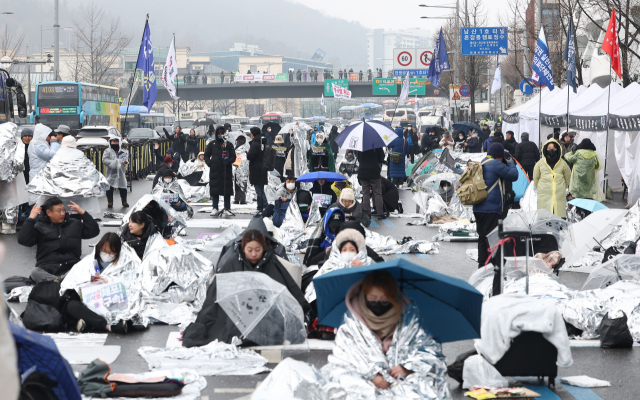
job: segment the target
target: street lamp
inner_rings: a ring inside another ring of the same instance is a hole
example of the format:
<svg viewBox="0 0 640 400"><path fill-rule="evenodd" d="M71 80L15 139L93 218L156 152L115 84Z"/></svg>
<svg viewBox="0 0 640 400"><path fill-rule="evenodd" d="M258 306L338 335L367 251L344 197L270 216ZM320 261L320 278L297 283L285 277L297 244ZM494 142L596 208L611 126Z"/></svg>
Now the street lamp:
<svg viewBox="0 0 640 400"><path fill-rule="evenodd" d="M2 12L1 14L6 15L12 15L15 13L8 11L4 11L6 12Z"/></svg>
<svg viewBox="0 0 640 400"><path fill-rule="evenodd" d="M451 5L435 6L429 6L424 4L420 4L419 7L434 8L448 8L456 10L456 17L455 22L456 26L456 30L459 35L460 31L459 22L460 17L459 4L459 0L456 0L455 6ZM459 64L459 51L455 51L454 54L456 69L455 67L453 71L454 75L454 82L457 82L457 67ZM442 17L420 17L426 19L442 19Z"/></svg>

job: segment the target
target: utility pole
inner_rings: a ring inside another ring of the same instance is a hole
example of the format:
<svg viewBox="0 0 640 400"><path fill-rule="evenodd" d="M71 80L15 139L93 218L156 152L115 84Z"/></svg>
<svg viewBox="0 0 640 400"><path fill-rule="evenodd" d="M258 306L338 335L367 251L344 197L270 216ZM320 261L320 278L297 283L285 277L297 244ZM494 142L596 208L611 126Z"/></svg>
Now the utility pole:
<svg viewBox="0 0 640 400"><path fill-rule="evenodd" d="M59 20L59 0L54 0L54 27L53 25L54 31L54 80L59 80Z"/></svg>

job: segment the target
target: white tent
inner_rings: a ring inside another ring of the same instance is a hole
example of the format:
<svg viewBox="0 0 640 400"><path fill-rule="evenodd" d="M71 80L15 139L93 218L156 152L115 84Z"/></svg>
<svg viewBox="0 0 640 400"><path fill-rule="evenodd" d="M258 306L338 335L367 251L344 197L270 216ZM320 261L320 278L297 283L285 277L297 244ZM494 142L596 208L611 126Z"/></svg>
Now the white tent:
<svg viewBox="0 0 640 400"><path fill-rule="evenodd" d="M628 187L628 204L634 204L640 197L640 156L640 133L640 109L638 105L640 102L640 86L635 81L625 89L625 92L629 91L629 95L624 98L621 102L613 101L610 110L610 135L615 138L613 148L614 146L615 159L621 175ZM614 182L610 179L610 186L614 183L618 186L618 182Z"/></svg>
<svg viewBox="0 0 640 400"><path fill-rule="evenodd" d="M573 93L572 87L567 87L563 89L564 95L555 97L553 102L543 103L542 108L543 120L541 134L542 141L545 142L548 135L553 133L554 126L544 126L545 118L555 118L562 119L564 126L560 127L561 132L566 131L566 121L565 117L567 113L567 99L566 90L570 90L569 97L569 115L573 111L578 110L589 104L592 99L596 97L604 90L595 83L589 87L581 86L577 88L577 93Z"/></svg>
<svg viewBox="0 0 640 400"><path fill-rule="evenodd" d="M519 127L519 134L525 132L529 132L529 140L539 145L540 145L539 124L540 97L538 97L536 102L532 100L526 103L526 106L519 113L520 118ZM550 102L557 96L566 96L566 92L564 92L559 88L554 89L553 91L549 91L547 87L542 92L542 104ZM520 140L519 135L516 140Z"/></svg>

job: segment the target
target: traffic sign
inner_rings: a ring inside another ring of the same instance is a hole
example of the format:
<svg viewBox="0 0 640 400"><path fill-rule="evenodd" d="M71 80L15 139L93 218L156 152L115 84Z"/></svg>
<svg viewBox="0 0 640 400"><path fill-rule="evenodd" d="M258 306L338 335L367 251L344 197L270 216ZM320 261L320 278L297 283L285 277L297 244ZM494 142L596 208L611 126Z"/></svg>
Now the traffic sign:
<svg viewBox="0 0 640 400"><path fill-rule="evenodd" d="M394 48L393 65L394 69L416 69L416 64L415 49L409 48Z"/></svg>
<svg viewBox="0 0 640 400"><path fill-rule="evenodd" d="M450 85L450 94L449 98L452 105L460 107L464 105L468 105L470 101L469 93L465 96L461 91L464 87L468 88L468 85Z"/></svg>
<svg viewBox="0 0 640 400"><path fill-rule="evenodd" d="M426 86L428 81L427 81L423 78L410 78L409 92L409 96L414 95L412 96L419 95L425 95L426 93Z"/></svg>
<svg viewBox="0 0 640 400"><path fill-rule="evenodd" d="M416 51L417 63L416 62L417 68L428 68L433 57L433 49L417 49Z"/></svg>
<svg viewBox="0 0 640 400"><path fill-rule="evenodd" d="M374 95L397 95L397 81L393 78L374 78L372 88L373 88L372 93Z"/></svg>
<svg viewBox="0 0 640 400"><path fill-rule="evenodd" d="M525 95L529 95L533 94L533 87L528 83L533 83L529 80L525 79L523 79L520 84L520 91Z"/></svg>
<svg viewBox="0 0 640 400"><path fill-rule="evenodd" d="M324 81L324 95L325 97L330 96L330 97L334 96L332 85L333 83L337 86L343 87L347 89L349 88L349 80L347 79L327 79L325 80Z"/></svg>
<svg viewBox="0 0 640 400"><path fill-rule="evenodd" d="M438 95L440 94L440 89L436 88L433 89L433 94L437 96Z"/></svg>
<svg viewBox="0 0 640 400"><path fill-rule="evenodd" d="M459 90L460 96L465 97L469 97L471 92L470 93L470 88L469 86L465 84L466 85L461 85Z"/></svg>
<svg viewBox="0 0 640 400"><path fill-rule="evenodd" d="M428 68L424 68L426 69L414 69L410 70L404 69L394 69L394 77L403 77L407 75L412 76L427 76L428 72Z"/></svg>
<svg viewBox="0 0 640 400"><path fill-rule="evenodd" d="M504 55L508 55L508 31L507 27L462 27L461 30L461 55L465 56L486 55L492 55L497 54Z"/></svg>

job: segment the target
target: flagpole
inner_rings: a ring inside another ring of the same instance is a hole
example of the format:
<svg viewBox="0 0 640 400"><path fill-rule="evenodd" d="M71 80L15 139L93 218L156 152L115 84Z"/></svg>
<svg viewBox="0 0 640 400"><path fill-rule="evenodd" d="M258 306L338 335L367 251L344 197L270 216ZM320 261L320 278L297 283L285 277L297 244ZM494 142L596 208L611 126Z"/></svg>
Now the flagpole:
<svg viewBox="0 0 640 400"><path fill-rule="evenodd" d="M539 114L538 118L539 122L539 146L543 145L542 144L541 131L541 108L542 90L542 86L540 86L539 101Z"/></svg>
<svg viewBox="0 0 640 400"><path fill-rule="evenodd" d="M610 99L610 95L612 80L611 76L612 68L612 63L610 63L610 72L609 74L610 78L610 82L608 90L608 102L606 122L607 126L607 130L605 148L603 176L604 174L603 185L603 191L606 199L607 174L607 168L608 148L609 126Z"/></svg>
<svg viewBox="0 0 640 400"><path fill-rule="evenodd" d="M125 124L127 123L128 111L131 99L131 97L133 90L131 90L129 96L127 107L125 115ZM143 30L143 33L140 46L142 46L142 45L144 38L144 33L148 24L149 14L147 14L146 17L145 26ZM136 66L134 70L134 84L136 79L137 71L137 66L139 59L140 52L139 50L136 65ZM144 83L143 85L143 92L144 90ZM151 112L151 109L147 111Z"/></svg>
<svg viewBox="0 0 640 400"><path fill-rule="evenodd" d="M570 88L568 80L567 82L567 108L566 119L567 117L566 126L566 132L568 135L569 129L569 112L570 94Z"/></svg>
<svg viewBox="0 0 640 400"><path fill-rule="evenodd" d="M180 126L180 116L179 93L179 88L178 90L179 85L179 81L180 80L176 79L176 97L178 97L178 108L177 106L178 114L178 126ZM173 33L173 39L174 53L175 51L175 33ZM178 71L177 58L177 54L175 60L176 67L176 71ZM174 130L175 132L175 127Z"/></svg>

